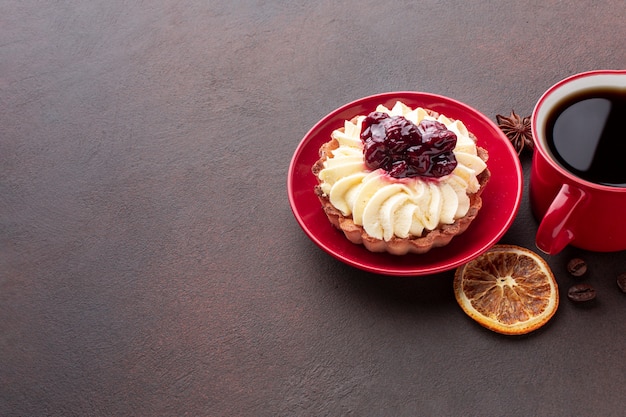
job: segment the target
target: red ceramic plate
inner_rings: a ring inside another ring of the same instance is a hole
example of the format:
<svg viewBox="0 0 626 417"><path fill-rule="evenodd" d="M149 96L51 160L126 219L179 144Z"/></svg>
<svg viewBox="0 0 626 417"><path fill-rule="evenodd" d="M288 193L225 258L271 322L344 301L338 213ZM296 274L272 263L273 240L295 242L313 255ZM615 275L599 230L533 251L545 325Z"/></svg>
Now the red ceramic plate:
<svg viewBox="0 0 626 417"><path fill-rule="evenodd" d="M493 122L474 109L458 101L438 95L418 92L390 92L366 97L347 104L335 110L322 119L306 134L294 153L288 172L288 195L294 216L308 237L322 249L336 258L352 266L371 272L388 275L409 276L433 274L453 269L475 258L497 243L513 222L520 205L523 187L523 177L520 161L510 142ZM343 126L344 121L360 114L368 114L380 103L390 108L399 100L412 108L419 107L428 108L454 119L461 120L478 139L478 144L489 151L488 166L492 174L491 178L483 193L483 207L466 232L456 237L445 247L433 249L425 254L411 254L400 256L383 253L372 253L363 246L354 244L347 240L344 235L330 224L313 190L318 181L311 172L311 167L318 158L319 147L329 140L332 131Z"/></svg>

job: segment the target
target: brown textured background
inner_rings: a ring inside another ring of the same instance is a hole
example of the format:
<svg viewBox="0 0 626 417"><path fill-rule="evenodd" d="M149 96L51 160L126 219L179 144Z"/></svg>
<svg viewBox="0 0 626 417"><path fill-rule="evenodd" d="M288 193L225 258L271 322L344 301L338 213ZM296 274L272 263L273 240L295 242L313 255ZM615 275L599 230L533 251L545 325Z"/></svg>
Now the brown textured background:
<svg viewBox="0 0 626 417"><path fill-rule="evenodd" d="M464 315L453 298L450 273L418 278L392 278L365 273L337 262L309 241L292 217L286 194L286 171L301 136L319 119L339 105L366 95L395 90L417 90L452 96L494 119L496 113L529 115L539 96L556 81L583 70L626 68L626 6L623 1L383 1L154 1L94 0L89 2L6 0L0 2L0 416L344 416L480 415L485 416L622 416L626 407L626 296L617 289L614 276L626 270L626 253L592 254L571 248L548 259L559 281L562 304L553 320L537 333L521 338L503 337L481 328ZM578 309L564 297L573 280L563 266L571 256L583 256L590 266L586 281L598 288L597 303ZM518 218L501 242L532 247L536 225L525 197ZM522 161L528 175L530 155Z"/></svg>

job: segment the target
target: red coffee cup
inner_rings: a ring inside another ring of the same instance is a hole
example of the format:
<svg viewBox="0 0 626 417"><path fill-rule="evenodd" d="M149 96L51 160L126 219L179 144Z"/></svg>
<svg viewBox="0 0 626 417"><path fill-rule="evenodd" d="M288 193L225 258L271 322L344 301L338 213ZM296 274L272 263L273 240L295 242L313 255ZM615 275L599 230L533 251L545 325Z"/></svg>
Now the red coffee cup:
<svg viewBox="0 0 626 417"><path fill-rule="evenodd" d="M567 165L560 153L579 153L582 159L594 159L591 151L585 151L581 141L594 135L579 134L590 126L591 120L582 124L583 129L579 129L580 113L584 108L579 106L579 116L570 116L571 124L577 126L566 135L561 134L560 149L556 147L556 130L555 115L567 105L600 92L607 92L620 100L626 97L626 70L597 70L574 75L559 82L546 91L535 106L532 116L532 128L535 144L530 182L530 197L533 213L540 222L536 237L536 244L539 249L549 254L556 254L569 245L590 251L607 252L626 250L626 184L610 184L587 177L586 171ZM620 175L626 175L626 152L618 157L624 162L611 167ZM602 161L595 160L587 165L602 166ZM621 132L622 144L626 141L623 128ZM623 114L620 121L626 122Z"/></svg>

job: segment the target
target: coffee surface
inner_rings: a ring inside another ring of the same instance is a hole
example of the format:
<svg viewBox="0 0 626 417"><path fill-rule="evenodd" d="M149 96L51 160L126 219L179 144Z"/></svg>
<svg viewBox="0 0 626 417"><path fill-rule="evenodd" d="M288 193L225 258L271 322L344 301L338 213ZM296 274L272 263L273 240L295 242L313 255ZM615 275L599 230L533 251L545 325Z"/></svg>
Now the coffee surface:
<svg viewBox="0 0 626 417"><path fill-rule="evenodd" d="M558 105L548 117L546 134L548 146L557 161L566 169L582 179L599 184L626 188L626 92L607 90L595 90L570 97Z"/></svg>

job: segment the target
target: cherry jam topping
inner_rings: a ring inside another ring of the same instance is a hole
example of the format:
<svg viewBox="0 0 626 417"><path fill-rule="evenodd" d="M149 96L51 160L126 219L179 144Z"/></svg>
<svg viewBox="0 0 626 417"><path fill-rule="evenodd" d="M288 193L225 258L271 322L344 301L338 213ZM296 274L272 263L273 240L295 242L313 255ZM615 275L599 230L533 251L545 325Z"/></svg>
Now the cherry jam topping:
<svg viewBox="0 0 626 417"><path fill-rule="evenodd" d="M402 116L392 116L382 112L372 112L364 119L360 137L364 144L364 154L366 166L372 170L382 168L394 178L419 177L437 178L450 174L458 164L453 152L456 145L457 138L455 133L447 129L444 124L431 120L423 120L420 124L416 125Z"/></svg>

